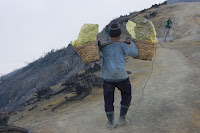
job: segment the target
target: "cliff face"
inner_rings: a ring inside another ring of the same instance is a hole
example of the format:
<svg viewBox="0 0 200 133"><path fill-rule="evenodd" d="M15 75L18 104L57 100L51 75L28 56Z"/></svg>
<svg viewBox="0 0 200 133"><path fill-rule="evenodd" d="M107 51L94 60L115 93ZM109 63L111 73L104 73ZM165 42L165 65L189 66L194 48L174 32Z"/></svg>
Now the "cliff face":
<svg viewBox="0 0 200 133"><path fill-rule="evenodd" d="M200 0L167 0L167 3L170 4L184 2L200 2Z"/></svg>

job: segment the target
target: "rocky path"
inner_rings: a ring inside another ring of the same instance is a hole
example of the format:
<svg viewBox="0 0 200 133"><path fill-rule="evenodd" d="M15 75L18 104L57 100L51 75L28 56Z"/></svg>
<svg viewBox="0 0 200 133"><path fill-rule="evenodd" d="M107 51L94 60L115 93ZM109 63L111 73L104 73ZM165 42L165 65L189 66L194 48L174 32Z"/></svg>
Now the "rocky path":
<svg viewBox="0 0 200 133"><path fill-rule="evenodd" d="M130 120L130 124L122 127L118 127L113 130L108 130L106 127L106 117L104 111L104 107L102 92L102 88L95 88L91 95L81 101L73 102L64 106L59 110L53 113L47 110L43 115L39 115L37 111L33 112L32 117L28 117L16 123L16 125L32 128L34 132L47 133L61 132L74 133L102 133L117 132L122 133L126 132L143 133L196 133L200 132L200 88L200 71L198 67L191 65L187 58L179 51L160 47L157 51L156 59L154 65L154 70L149 80L145 89L144 98L143 102L137 103L141 98L141 91L148 75L151 69L151 62L131 59L130 57L127 61L127 70L132 71L130 78L132 83L133 99L130 109L128 113L128 117ZM120 96L119 91L116 90L115 101L115 118L118 119L120 104ZM37 117L35 122L30 119ZM24 124L25 120L27 124Z"/></svg>

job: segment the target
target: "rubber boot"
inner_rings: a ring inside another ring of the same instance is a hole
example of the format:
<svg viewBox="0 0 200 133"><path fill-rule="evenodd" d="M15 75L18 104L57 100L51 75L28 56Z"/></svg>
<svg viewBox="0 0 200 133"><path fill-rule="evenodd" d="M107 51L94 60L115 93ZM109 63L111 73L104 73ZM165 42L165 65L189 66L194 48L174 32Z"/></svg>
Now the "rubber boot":
<svg viewBox="0 0 200 133"><path fill-rule="evenodd" d="M128 107L124 106L121 106L120 111L119 124L120 126L124 125L129 122L126 118L127 113L128 111Z"/></svg>
<svg viewBox="0 0 200 133"><path fill-rule="evenodd" d="M107 127L110 129L112 129L116 127L117 126L114 120L114 112L106 112L106 113L108 120Z"/></svg>

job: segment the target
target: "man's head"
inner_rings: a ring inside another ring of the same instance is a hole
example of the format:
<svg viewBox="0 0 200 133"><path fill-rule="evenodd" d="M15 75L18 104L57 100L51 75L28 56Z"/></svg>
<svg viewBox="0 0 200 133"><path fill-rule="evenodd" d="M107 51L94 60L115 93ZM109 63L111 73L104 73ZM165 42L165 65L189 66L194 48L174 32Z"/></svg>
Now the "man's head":
<svg viewBox="0 0 200 133"><path fill-rule="evenodd" d="M171 21L171 18L169 18L169 21Z"/></svg>
<svg viewBox="0 0 200 133"><path fill-rule="evenodd" d="M119 26L117 26L119 25L115 23L111 25L109 32L109 36L112 37L119 37L121 34L121 30Z"/></svg>

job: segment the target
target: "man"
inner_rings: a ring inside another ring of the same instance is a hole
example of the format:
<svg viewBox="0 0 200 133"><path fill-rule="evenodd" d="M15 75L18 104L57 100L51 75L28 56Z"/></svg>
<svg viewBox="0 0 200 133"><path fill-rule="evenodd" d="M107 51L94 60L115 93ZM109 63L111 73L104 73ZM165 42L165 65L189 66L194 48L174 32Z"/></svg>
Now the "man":
<svg viewBox="0 0 200 133"><path fill-rule="evenodd" d="M105 105L105 110L108 120L108 121L107 125L109 129L115 128L117 124L115 123L114 118L114 104L113 106L114 100L114 91L116 86L121 92L121 99L122 97L121 104L119 121L119 125L123 125L127 123L126 118L125 118L132 99L131 92L131 83L130 83L128 75L125 69L125 55L128 55L132 57L137 57L138 53L138 51L137 47L134 42L132 42L128 40L130 44L130 46L127 44L118 40L120 40L121 30L118 24L112 24L110 29L109 32L109 36L111 37L111 41L106 44L100 44L100 50L103 54L102 73L101 77L102 77L104 81L103 86L104 101Z"/></svg>
<svg viewBox="0 0 200 133"><path fill-rule="evenodd" d="M166 42L166 39L169 34L169 39L170 37L171 32L170 34L172 27L172 22L170 17L166 22L165 31L166 32L164 41ZM172 41L171 39L170 41Z"/></svg>

